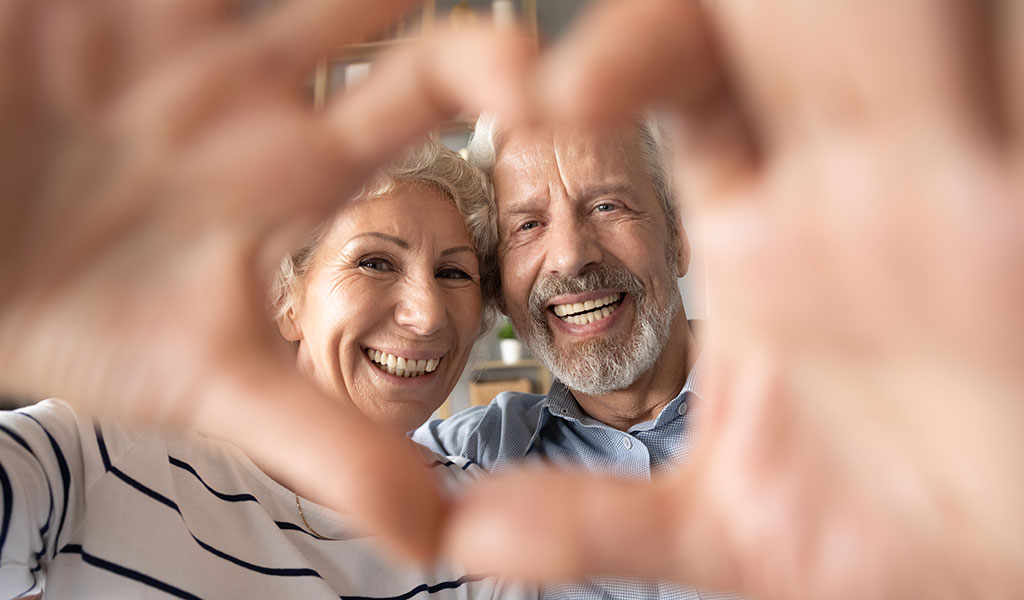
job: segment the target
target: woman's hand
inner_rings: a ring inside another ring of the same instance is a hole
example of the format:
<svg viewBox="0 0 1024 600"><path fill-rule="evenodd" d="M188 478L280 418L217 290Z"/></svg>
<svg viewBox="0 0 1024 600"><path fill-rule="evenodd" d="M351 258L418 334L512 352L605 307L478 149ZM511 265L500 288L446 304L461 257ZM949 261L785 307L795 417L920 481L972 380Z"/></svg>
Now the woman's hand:
<svg viewBox="0 0 1024 600"><path fill-rule="evenodd" d="M296 372L265 312L267 283L281 256L358 189L364 177L403 146L463 105L513 105L519 89L512 83L527 60L523 45L476 31L427 42L396 57L362 85L315 115L300 91L318 59L384 25L412 1L295 0L262 11L246 10L238 0L5 0L0 13L0 231L0 387L30 396L62 396L81 408L148 423L192 426L232 441L290 485L330 505L366 516L381 531L403 539L406 550L423 555L433 548L443 508L429 475L420 468L406 441L381 432L360 415L327 397Z"/></svg>
<svg viewBox="0 0 1024 600"><path fill-rule="evenodd" d="M473 569L495 568L549 578L596 572L678 578L708 587L737 589L758 598L1017 597L1024 588L1024 549L1018 537L1024 526L1024 404L1024 94L1024 2L944 1L651 1L601 5L544 65L545 107L558 118L595 122L620 116L640 101L661 101L679 127L677 176L689 216L686 224L707 257L711 317L705 346L713 380L703 420L703 445L694 461L651 486L541 474L489 482L460 506L451 543Z"/></svg>

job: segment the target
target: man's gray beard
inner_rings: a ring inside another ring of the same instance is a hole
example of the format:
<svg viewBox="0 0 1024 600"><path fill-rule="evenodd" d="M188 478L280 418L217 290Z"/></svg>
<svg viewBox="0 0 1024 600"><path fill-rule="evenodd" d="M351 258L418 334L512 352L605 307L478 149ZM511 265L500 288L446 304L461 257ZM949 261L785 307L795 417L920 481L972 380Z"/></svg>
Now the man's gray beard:
<svg viewBox="0 0 1024 600"><path fill-rule="evenodd" d="M679 294L669 294L667 306L660 309L646 291L637 276L625 268L603 265L578 277L565 277L552 275L540 280L531 292L529 299L530 320L526 327L520 327L519 336L535 357L549 368L555 377L572 390L591 395L602 395L629 387L654 366L670 336L672 322L681 311L682 301ZM557 295L581 293L608 288L621 290L632 296L636 307L636 322L631 332L617 336L595 337L563 349L555 348L547 317L547 306L549 299Z"/></svg>

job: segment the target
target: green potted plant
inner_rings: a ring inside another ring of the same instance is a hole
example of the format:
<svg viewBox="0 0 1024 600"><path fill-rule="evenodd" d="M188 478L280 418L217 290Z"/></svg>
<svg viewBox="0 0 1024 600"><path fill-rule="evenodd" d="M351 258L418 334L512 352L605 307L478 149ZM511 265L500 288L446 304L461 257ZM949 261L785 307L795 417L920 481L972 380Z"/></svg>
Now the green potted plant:
<svg viewBox="0 0 1024 600"><path fill-rule="evenodd" d="M512 323L507 319L498 330L497 335L499 342L499 348L501 359L505 364L514 364L520 362L522 355L522 347L521 343L517 338Z"/></svg>

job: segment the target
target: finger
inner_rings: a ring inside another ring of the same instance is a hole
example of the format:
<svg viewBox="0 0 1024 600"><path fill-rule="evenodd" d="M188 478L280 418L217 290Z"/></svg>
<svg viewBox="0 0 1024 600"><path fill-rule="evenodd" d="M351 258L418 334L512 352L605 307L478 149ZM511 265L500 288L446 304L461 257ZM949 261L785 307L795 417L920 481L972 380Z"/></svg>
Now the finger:
<svg viewBox="0 0 1024 600"><path fill-rule="evenodd" d="M44 178L37 169L25 168L26 160L42 154L50 140L40 134L39 124L43 112L39 97L39 75L34 59L25 49L31 47L33 34L31 25L39 11L39 3L30 1L0 2L0 79L6 83L0 87L0 127L3 131L3 141L0 145L0 160L4 165L0 172L0 256L14 257L21 254L26 233L22 227L15 225L24 221L36 209L32 200L36 188ZM0 299L5 299L16 290L19 272L27 272L11 264L10 280L0 275ZM20 171L21 177L15 176Z"/></svg>
<svg viewBox="0 0 1024 600"><path fill-rule="evenodd" d="M568 119L602 120L621 116L635 109L637 105L658 102L681 106L703 98L722 82L707 22L698 3L669 0L644 0L628 3L609 1L597 4L570 33L546 60L538 77L542 105L555 120Z"/></svg>
<svg viewBox="0 0 1024 600"><path fill-rule="evenodd" d="M734 76L762 130L766 130L773 145L808 135L878 131L896 137L907 130L939 136L953 132L992 136L992 80L985 66L984 22L986 3L952 0L844 1L821 3L790 0L771 4L731 1L708 4Z"/></svg>
<svg viewBox="0 0 1024 600"><path fill-rule="evenodd" d="M36 92L34 85L37 74L30 55L25 51L31 47L31 42L41 8L40 3L31 1L18 0L0 4L0 75L7 84L0 88L0 117L7 119L18 115L32 103L30 93Z"/></svg>
<svg viewBox="0 0 1024 600"><path fill-rule="evenodd" d="M433 37L423 44L412 47L380 65L369 79L349 93L337 98L326 114L329 126L343 146L347 160L371 169L440 121L453 116L461 109L472 115L486 108L514 125L524 119L526 99L524 82L533 52L521 37L481 28L450 33Z"/></svg>
<svg viewBox="0 0 1024 600"><path fill-rule="evenodd" d="M136 2L126 7L117 1L118 9L130 11L132 27L125 33L131 38L133 51L128 58L136 65L149 64L172 51L180 51L182 43L206 35L218 25L231 21L230 17L241 18L243 0L150 0L143 2Z"/></svg>
<svg viewBox="0 0 1024 600"><path fill-rule="evenodd" d="M278 481L302 495L367 522L369 531L382 535L404 554L421 560L434 555L445 509L436 481L420 461L409 441L377 427L352 407L327 398L318 388L295 371L259 355L237 361L205 386L196 404L198 411L194 426L235 444Z"/></svg>
<svg viewBox="0 0 1024 600"><path fill-rule="evenodd" d="M119 30L129 24L123 14L112 11L108 4L95 2L85 3L64 2L50 6L39 33L40 73L49 106L74 117L87 117L92 109L108 97L123 74L123 55L127 53L122 44L123 36Z"/></svg>
<svg viewBox="0 0 1024 600"><path fill-rule="evenodd" d="M678 578L681 567L688 575L701 576L698 565L682 558L680 550L689 534L680 527L680 515L687 515L692 506L676 492L679 482L631 482L546 471L511 474L482 482L457 500L445 538L445 548L471 571L498 573L535 580L551 581L591 574Z"/></svg>
<svg viewBox="0 0 1024 600"><path fill-rule="evenodd" d="M725 86L713 94L677 111L676 119L669 119L669 130L675 150L672 156L676 197L696 216L711 205L723 204L732 198L742 198L756 181L764 152L751 120L740 107L731 91Z"/></svg>
<svg viewBox="0 0 1024 600"><path fill-rule="evenodd" d="M675 120L672 129L677 135L677 180L686 202L697 202L705 198L718 198L748 182L757 164L757 142L751 123L739 105L719 61L712 30L698 3L669 0L648 0L637 2L605 2L597 5L546 60L538 77L540 104L556 122L577 119L598 123L628 114L647 104L666 106ZM619 41L608 45L608 39Z"/></svg>
<svg viewBox="0 0 1024 600"><path fill-rule="evenodd" d="M997 45L1001 70L1000 75L1004 95L1003 104L1007 109L1011 138L1015 142L1019 158L1024 161L1024 78L1022 74L1024 70L1024 3L1013 0L1002 0L997 2L996 21L999 25L997 36Z"/></svg>
<svg viewBox="0 0 1024 600"><path fill-rule="evenodd" d="M337 52L346 44L357 42L386 26L415 4L415 0L375 0L371 3L354 0L295 0L268 14L257 22L245 35L252 70L262 72L264 76L276 74L288 79L298 80L308 76L316 62Z"/></svg>

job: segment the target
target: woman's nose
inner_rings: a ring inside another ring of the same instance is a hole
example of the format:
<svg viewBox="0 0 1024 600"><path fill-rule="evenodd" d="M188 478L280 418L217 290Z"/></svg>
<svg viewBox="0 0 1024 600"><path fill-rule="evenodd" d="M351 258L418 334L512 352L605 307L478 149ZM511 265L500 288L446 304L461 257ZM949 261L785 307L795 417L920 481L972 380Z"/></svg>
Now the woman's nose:
<svg viewBox="0 0 1024 600"><path fill-rule="evenodd" d="M399 300L396 312L396 319L399 325L421 336L429 336L437 332L447 325L447 308L442 291L437 284L435 279L431 277L430 282L420 282L407 286L401 291L402 296Z"/></svg>

